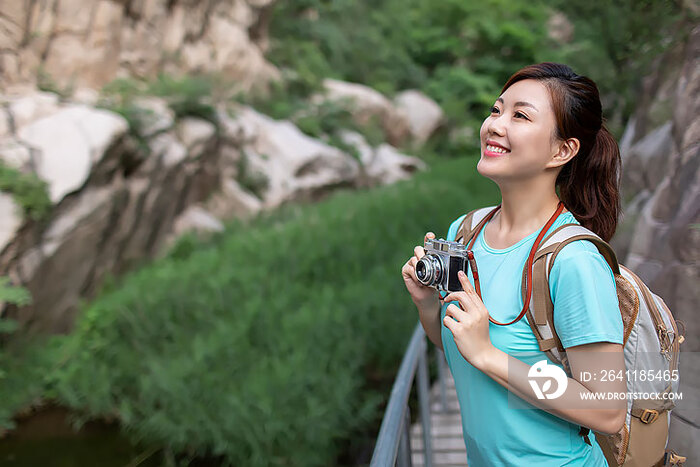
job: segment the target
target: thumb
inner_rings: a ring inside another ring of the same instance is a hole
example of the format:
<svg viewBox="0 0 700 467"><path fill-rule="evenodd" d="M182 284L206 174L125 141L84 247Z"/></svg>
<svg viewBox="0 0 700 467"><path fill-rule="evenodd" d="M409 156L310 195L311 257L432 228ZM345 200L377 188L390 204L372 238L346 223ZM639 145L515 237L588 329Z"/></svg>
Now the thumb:
<svg viewBox="0 0 700 467"><path fill-rule="evenodd" d="M432 232L427 232L425 236L425 239L433 239L435 238L435 234Z"/></svg>

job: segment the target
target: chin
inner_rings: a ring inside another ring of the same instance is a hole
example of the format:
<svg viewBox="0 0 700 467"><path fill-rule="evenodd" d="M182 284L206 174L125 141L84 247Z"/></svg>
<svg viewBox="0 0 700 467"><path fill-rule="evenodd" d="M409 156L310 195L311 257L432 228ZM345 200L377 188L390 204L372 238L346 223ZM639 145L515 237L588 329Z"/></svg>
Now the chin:
<svg viewBox="0 0 700 467"><path fill-rule="evenodd" d="M482 154L480 159L477 164L476 168L478 173L483 176L489 178L493 179L494 176L498 177L498 172L496 167Z"/></svg>

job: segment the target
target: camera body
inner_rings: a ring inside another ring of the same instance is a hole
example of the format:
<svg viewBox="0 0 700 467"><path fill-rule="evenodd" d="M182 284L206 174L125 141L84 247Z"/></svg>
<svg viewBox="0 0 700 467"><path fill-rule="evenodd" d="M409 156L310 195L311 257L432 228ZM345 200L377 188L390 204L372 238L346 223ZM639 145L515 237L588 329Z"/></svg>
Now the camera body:
<svg viewBox="0 0 700 467"><path fill-rule="evenodd" d="M454 292L463 290L458 275L459 270L466 272L468 258L466 246L458 242L447 241L443 239L427 239L424 244L425 254L416 264L416 276L420 282L424 285L433 287L439 291Z"/></svg>

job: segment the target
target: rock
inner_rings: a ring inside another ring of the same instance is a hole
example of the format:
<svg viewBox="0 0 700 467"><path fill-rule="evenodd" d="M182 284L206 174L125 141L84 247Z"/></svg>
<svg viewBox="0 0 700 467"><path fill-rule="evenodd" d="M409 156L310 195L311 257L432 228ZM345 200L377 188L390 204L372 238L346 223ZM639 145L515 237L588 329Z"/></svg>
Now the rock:
<svg viewBox="0 0 700 467"><path fill-rule="evenodd" d="M22 222L22 212L20 207L15 202L12 196L4 192L0 192L0 219L2 220L0 223L0 250L1 252L14 237Z"/></svg>
<svg viewBox="0 0 700 467"><path fill-rule="evenodd" d="M263 206L261 200L247 191L243 190L235 180L227 179L222 184L222 191L216 194L207 202L206 207L214 216L221 218L246 218L251 217L261 211Z"/></svg>
<svg viewBox="0 0 700 467"><path fill-rule="evenodd" d="M371 184L388 184L408 178L416 171L425 169L426 165L420 159L402 154L393 147L387 144L382 144L376 148L371 147L360 134L348 131L341 132L341 139L346 143L356 148L360 156L361 163L366 176Z"/></svg>
<svg viewBox="0 0 700 467"><path fill-rule="evenodd" d="M57 94L46 92L34 92L32 93L14 97L10 96L6 97L8 104L7 108L16 130L34 121L57 112L59 107Z"/></svg>
<svg viewBox="0 0 700 467"><path fill-rule="evenodd" d="M21 144L14 138L0 138L0 160L8 166L20 170L28 170L32 161L30 149Z"/></svg>
<svg viewBox="0 0 700 467"><path fill-rule="evenodd" d="M180 120L177 125L175 131L179 139L189 152L198 154L201 150L203 146L207 144L216 133L216 127L210 122L197 118L187 117Z"/></svg>
<svg viewBox="0 0 700 467"><path fill-rule="evenodd" d="M394 100L397 110L408 121L412 138L416 143L421 144L425 143L429 138L442 123L445 117L443 112L437 103L419 91L413 90L408 90L398 94Z"/></svg>
<svg viewBox="0 0 700 467"><path fill-rule="evenodd" d="M395 108L390 100L377 91L364 85L331 79L326 79L322 82L326 94L314 96L312 102L317 103L329 101L345 107L352 115L354 120L360 125L368 125L373 124L373 119L377 119L382 126L387 141L393 145L398 146L406 142L410 134L411 129L410 124L406 116Z"/></svg>
<svg viewBox="0 0 700 467"><path fill-rule="evenodd" d="M127 131L127 123L121 116L104 110L90 108L83 106L68 106L50 116L42 118L21 128L18 133L19 141L40 152L37 162L37 175L48 183L49 197L56 204L67 194L81 187L89 175L91 167L98 162L105 150Z"/></svg>
<svg viewBox="0 0 700 467"><path fill-rule="evenodd" d="M203 233L218 232L223 231L224 227L220 220L200 206L191 206L176 218L174 225L173 233L178 236L182 235L189 232Z"/></svg>
<svg viewBox="0 0 700 467"><path fill-rule="evenodd" d="M149 146L154 156L159 156L163 167L168 168L174 167L182 163L187 158L188 154L187 148L177 139L170 132L153 137L149 142Z"/></svg>
<svg viewBox="0 0 700 467"><path fill-rule="evenodd" d="M667 170L671 154L674 150L674 144L671 133L672 123L668 122L652 131L634 144L622 154L623 166L623 174L622 185L625 192L636 193L642 190L653 190L658 186Z"/></svg>
<svg viewBox="0 0 700 467"><path fill-rule="evenodd" d="M253 144L258 136L257 128L252 121L244 118L231 117L226 110L219 108L217 111L217 118L220 124L221 133L224 140L227 144L242 146ZM232 111L234 113L242 112L245 113L247 108L242 106L233 106Z"/></svg>
<svg viewBox="0 0 700 467"><path fill-rule="evenodd" d="M401 154L393 146L386 144L382 144L376 148L374 156L370 164L365 167L371 176L381 177L382 183L387 184L406 179L415 171L425 169L426 165L419 159Z"/></svg>
<svg viewBox="0 0 700 467"><path fill-rule="evenodd" d="M632 216L626 216L619 228L625 240L613 239L617 249L628 252L622 262L639 275L655 293L662 297L676 318L686 324L686 339L681 348L681 357L700 351L700 326L696 316L697 304L700 300L700 230L700 116L700 27L696 26L690 34L686 43L670 49L668 53L659 59L651 74L643 80L644 92L637 100L638 108L628 125L622 140L625 198L635 200L635 206L630 209ZM700 433L696 408L700 395L700 387L692 367L699 362L685 362L681 368L681 386L684 401L675 409L671 424L669 446L682 455L693 456L700 444ZM671 120L658 122L659 116L669 115ZM696 401L686 405L686 400Z"/></svg>
<svg viewBox="0 0 700 467"><path fill-rule="evenodd" d="M268 209L298 196L309 196L315 189L346 184L351 185L359 173L359 167L356 161L338 149L306 135L289 121L276 121L249 108L240 108L236 119L246 121L240 125L255 127L256 140L243 148L250 165L250 170L264 173L268 180L268 186L263 196L264 204Z"/></svg>
<svg viewBox="0 0 700 467"><path fill-rule="evenodd" d="M76 103L84 105L93 107L97 106L100 96L98 91L94 89L82 87L76 90L72 95L72 101Z"/></svg>
<svg viewBox="0 0 700 467"><path fill-rule="evenodd" d="M45 77L67 92L76 87L100 88L120 75L151 78L162 72L180 75L196 72L218 72L227 75L243 90L279 77L277 69L265 60L261 48L268 38L259 36L265 28L256 28L252 39L250 30L267 12L267 5L257 6L242 0L222 2L167 2L160 0L129 1L95 0L87 4L80 0L25 1L0 2L0 60L3 72L0 78L4 85L28 81L40 66Z"/></svg>
<svg viewBox="0 0 700 467"><path fill-rule="evenodd" d="M138 97L132 102L133 106L141 110L143 115L139 122L139 131L142 136L147 138L170 129L174 125L175 115L173 111L164 99L153 97Z"/></svg>

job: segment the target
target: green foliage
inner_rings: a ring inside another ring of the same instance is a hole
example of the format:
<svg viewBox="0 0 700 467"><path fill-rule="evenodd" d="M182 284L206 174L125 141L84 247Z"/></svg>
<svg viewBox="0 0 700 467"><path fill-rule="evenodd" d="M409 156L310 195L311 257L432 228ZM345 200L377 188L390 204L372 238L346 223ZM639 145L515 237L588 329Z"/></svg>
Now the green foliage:
<svg viewBox="0 0 700 467"><path fill-rule="evenodd" d="M28 305L31 301L31 297L28 291L24 287L13 286L9 284L9 278L5 277L0 277L0 302L15 304L21 306Z"/></svg>
<svg viewBox="0 0 700 467"><path fill-rule="evenodd" d="M25 366L25 364L34 362L38 355L45 355L46 349L33 349L23 348L21 352L12 352L4 348L0 348L0 384L2 399L0 406L0 433L15 426L11 419L16 411L26 405L33 399L41 395L45 387L45 381L50 365L41 364L37 366ZM0 303L6 303L21 306L31 304L31 296L25 288L11 285L8 277L0 277ZM15 319L1 318L0 323L0 336L11 334L18 330L19 324Z"/></svg>
<svg viewBox="0 0 700 467"><path fill-rule="evenodd" d="M40 179L33 173L24 173L7 165L0 161L0 190L11 194L18 205L22 207L25 215L37 221L43 219L50 211L52 204L48 195L48 188L46 182Z"/></svg>
<svg viewBox="0 0 700 467"><path fill-rule="evenodd" d="M514 70L534 61L539 49L547 44L545 25L547 17L542 2L491 0L481 2L409 0L382 0L370 3L343 0L339 1L284 2L277 5L271 26L272 44L270 57L273 62L292 69L313 69L326 75L366 84L389 95L404 88L421 88L435 99L458 124L472 123L473 114L484 115L498 88ZM306 49L314 53L299 53L300 43ZM326 65L319 65L323 58Z"/></svg>
<svg viewBox="0 0 700 467"><path fill-rule="evenodd" d="M233 222L226 233L200 244L192 236L179 243L169 256L125 278L120 285L104 293L84 311L74 334L64 338L54 358L62 363L51 374L51 387L60 401L89 417L117 414L127 432L136 439L192 456L221 456L231 465L332 465L338 453L339 442L377 418L380 405L388 396L388 386L377 392L366 385L369 378L391 382L417 316L400 276L400 268L428 229L444 234L450 222L468 209L495 201L496 187L474 173L475 159L462 159L440 165L410 181L361 193L344 192L316 205L290 206L247 223Z"/></svg>
<svg viewBox="0 0 700 467"><path fill-rule="evenodd" d="M697 22L698 16L686 3L679 0L660 1L648 0L623 0L612 2L601 0L558 0L552 3L552 7L566 14L575 27L573 42L549 49L547 58L569 64L579 73L589 76L597 83L605 106L604 113L608 115L617 134L621 133L624 122L629 118L638 102L636 100L641 84L640 78L649 72L652 61L671 46L683 39Z"/></svg>
<svg viewBox="0 0 700 467"><path fill-rule="evenodd" d="M100 106L120 114L127 120L131 134L139 141L144 142L143 130L154 117L153 112L138 105L137 98L147 96L156 96L164 99L174 114L176 119L188 116L200 118L218 125L218 120L213 103L220 94L225 94L227 85L221 83L221 79L213 75L189 76L177 77L161 74L155 80L149 81L121 78L114 80L103 87Z"/></svg>
<svg viewBox="0 0 700 467"><path fill-rule="evenodd" d="M153 82L149 83L147 90L149 94L161 97L167 100L168 104L175 114L176 118L181 118L187 116L195 117L210 121L216 125L218 122L212 100L214 88L212 77L202 76L192 76L174 77L169 75L161 74Z"/></svg>

